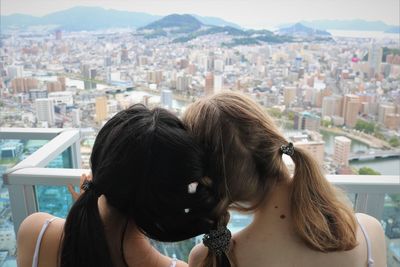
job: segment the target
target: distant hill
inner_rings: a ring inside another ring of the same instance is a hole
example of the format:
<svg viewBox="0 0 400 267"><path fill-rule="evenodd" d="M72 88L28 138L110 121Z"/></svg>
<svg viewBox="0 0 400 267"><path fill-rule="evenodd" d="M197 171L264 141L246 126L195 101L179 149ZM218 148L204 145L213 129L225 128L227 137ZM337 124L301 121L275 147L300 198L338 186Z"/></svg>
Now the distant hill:
<svg viewBox="0 0 400 267"><path fill-rule="evenodd" d="M243 28L240 25L230 22L224 20L220 18L214 17L207 17L209 16L204 17L193 14L190 14L197 19L202 23L206 25L211 25L223 27L230 27L239 29Z"/></svg>
<svg viewBox="0 0 400 267"><path fill-rule="evenodd" d="M9 27L23 27L41 25L57 25L61 28L68 31L94 30L117 27L139 27L158 19L158 16L151 15L146 13L121 11L109 9L109 10L97 7L74 7L69 9L52 13L42 17L34 17L26 15L19 15L16 19L16 15L4 16L1 17L2 23L2 27L6 28Z"/></svg>
<svg viewBox="0 0 400 267"><path fill-rule="evenodd" d="M203 24L193 16L187 14L181 15L176 14L172 14L162 18L143 27L139 28L139 30L164 30L172 28L174 28L175 33L179 33L195 31L201 28Z"/></svg>
<svg viewBox="0 0 400 267"><path fill-rule="evenodd" d="M389 33L399 33L400 35L400 26L393 26L389 28L384 32Z"/></svg>
<svg viewBox="0 0 400 267"><path fill-rule="evenodd" d="M307 27L300 23L297 23L289 27L279 29L278 32L281 35L300 36L321 36L328 37L332 35L329 32L313 28Z"/></svg>
<svg viewBox="0 0 400 267"><path fill-rule="evenodd" d="M21 14L16 14L0 17L1 21L0 25L2 29L13 28L25 28L30 26L47 25L56 25L64 30L69 31L94 30L113 28L131 27L136 28L142 27L158 20L163 17L146 13L138 12L122 11L97 7L78 6L72 8L52 13L41 17L37 17ZM196 18L201 24L220 26L235 26L240 27L235 24L228 22L218 18L196 16Z"/></svg>
<svg viewBox="0 0 400 267"><path fill-rule="evenodd" d="M353 20L324 20L304 21L300 21L300 23L308 27L323 30L343 30L364 31L386 31L393 27L399 27L397 26L389 25L381 21L369 21L358 19ZM289 25L284 25L287 26Z"/></svg>

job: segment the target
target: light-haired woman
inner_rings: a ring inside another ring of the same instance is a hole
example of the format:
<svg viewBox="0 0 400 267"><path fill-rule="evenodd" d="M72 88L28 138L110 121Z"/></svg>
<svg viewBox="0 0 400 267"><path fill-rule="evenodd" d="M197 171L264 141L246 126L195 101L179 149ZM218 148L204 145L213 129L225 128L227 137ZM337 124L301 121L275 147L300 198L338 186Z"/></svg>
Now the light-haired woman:
<svg viewBox="0 0 400 267"><path fill-rule="evenodd" d="M210 185L218 199L218 203L211 212L216 219L213 231L205 236L203 243L192 250L189 260L189 266L236 266L243 267L280 266L297 266L318 267L322 266L343 267L367 266L381 267L386 266L385 245L384 233L378 221L372 217L364 214L355 214L335 187L326 180L316 160L303 149L288 143L273 121L256 102L241 94L230 92L225 92L197 101L186 110L183 120L196 140L202 145L205 152L205 175L210 178ZM230 233L226 228L229 218L229 208L252 213L254 218L251 224L230 238ZM294 175L290 176L282 158L282 154L289 154L295 165Z"/></svg>

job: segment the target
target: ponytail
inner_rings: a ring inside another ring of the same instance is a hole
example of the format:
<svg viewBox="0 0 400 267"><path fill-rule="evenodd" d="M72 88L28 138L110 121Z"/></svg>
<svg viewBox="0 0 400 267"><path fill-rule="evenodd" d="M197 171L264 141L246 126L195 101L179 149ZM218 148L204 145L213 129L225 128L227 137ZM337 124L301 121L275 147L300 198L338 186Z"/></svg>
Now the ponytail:
<svg viewBox="0 0 400 267"><path fill-rule="evenodd" d="M296 231L307 245L311 248L322 252L351 250L357 245L356 236L356 231L357 227L353 211L344 203L338 198L337 191L325 178L318 164L305 150L296 147L291 157L295 164L295 168L291 190L291 210Z"/></svg>
<svg viewBox="0 0 400 267"><path fill-rule="evenodd" d="M98 208L98 195L95 190L87 190L80 196L71 208L66 220L64 227L63 240L61 245L60 264L61 267L81 267L88 266L105 267L112 266L111 256L110 256L102 222Z"/></svg>
<svg viewBox="0 0 400 267"><path fill-rule="evenodd" d="M228 250L223 252L217 253L210 248L208 250L206 257L202 263L202 267L230 267L235 266L235 262L233 252L233 242L231 239ZM230 215L228 209L228 203L225 201L221 201L217 206L215 210L221 210L220 215L216 215L218 219L214 228L219 229L226 229L228 223L230 218ZM203 243L204 245L204 238Z"/></svg>

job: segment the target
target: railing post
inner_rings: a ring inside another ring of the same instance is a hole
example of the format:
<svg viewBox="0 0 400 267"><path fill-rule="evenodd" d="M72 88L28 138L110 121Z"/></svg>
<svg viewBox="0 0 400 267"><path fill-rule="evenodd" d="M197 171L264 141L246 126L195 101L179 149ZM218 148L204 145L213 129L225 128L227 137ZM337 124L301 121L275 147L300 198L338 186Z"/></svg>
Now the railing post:
<svg viewBox="0 0 400 267"><path fill-rule="evenodd" d="M80 139L75 142L75 143L71 145L70 153L71 153L72 164L72 168L76 169L80 169L81 168L81 164L82 158L81 160L80 145Z"/></svg>
<svg viewBox="0 0 400 267"><path fill-rule="evenodd" d="M8 185L9 195L13 221L14 227L14 231L17 233L20 225L25 218L31 214L37 211L37 206L34 189L33 185Z"/></svg>

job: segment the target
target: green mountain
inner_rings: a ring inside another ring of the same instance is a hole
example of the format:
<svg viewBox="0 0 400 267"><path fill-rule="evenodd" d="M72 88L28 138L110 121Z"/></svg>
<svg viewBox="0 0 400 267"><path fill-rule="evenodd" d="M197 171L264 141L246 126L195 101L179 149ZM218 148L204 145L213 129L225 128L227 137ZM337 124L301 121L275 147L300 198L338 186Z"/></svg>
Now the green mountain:
<svg viewBox="0 0 400 267"><path fill-rule="evenodd" d="M162 16L153 15L146 13L115 10L96 7L79 6L56 12L40 17L21 14L16 14L5 16L0 16L0 22L1 29L16 28L25 28L30 26L45 25L55 25L64 30L69 31L96 30L116 27L120 28L127 27L137 28L145 26L162 18ZM237 25L215 17L206 17L196 16L197 22L193 21L194 24L203 24L207 25L239 27Z"/></svg>
<svg viewBox="0 0 400 267"><path fill-rule="evenodd" d="M284 35L299 36L326 36L324 37L331 36L329 32L308 27L300 23L297 23L289 27L279 29L278 33Z"/></svg>
<svg viewBox="0 0 400 267"><path fill-rule="evenodd" d="M193 16L187 14L181 15L177 14L173 14L162 18L143 27L139 28L139 30L163 30L173 28L173 33L182 33L196 31L201 28L203 24Z"/></svg>

